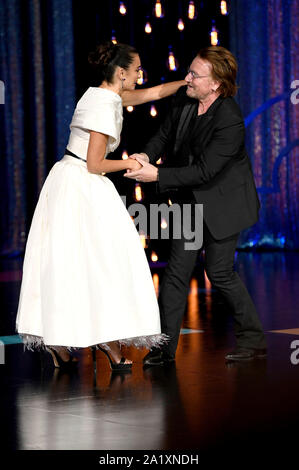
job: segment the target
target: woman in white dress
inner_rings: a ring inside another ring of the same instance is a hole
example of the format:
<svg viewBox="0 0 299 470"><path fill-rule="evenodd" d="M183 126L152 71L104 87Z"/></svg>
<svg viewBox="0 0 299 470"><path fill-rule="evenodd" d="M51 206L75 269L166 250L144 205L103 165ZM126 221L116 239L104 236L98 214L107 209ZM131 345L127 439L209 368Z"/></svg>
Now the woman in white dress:
<svg viewBox="0 0 299 470"><path fill-rule="evenodd" d="M131 368L133 362L122 357L120 345L131 345L150 348L167 340L161 333L159 311L149 266L136 229L132 220L112 182L103 174L117 171L138 169L141 165L135 160L105 160L106 155L118 148L122 123L122 107L151 101L174 93L184 82L174 82L143 90L134 90L141 66L138 53L131 46L109 42L99 46L89 58L98 75L100 87L89 87L77 104L70 127L71 131L66 153L62 159L53 166L44 184L36 207L27 241L23 270L23 275L16 324L16 328L28 349L44 347L50 352L56 367L75 364L75 358L70 354L69 349L96 346L107 354L112 368L122 370Z"/></svg>

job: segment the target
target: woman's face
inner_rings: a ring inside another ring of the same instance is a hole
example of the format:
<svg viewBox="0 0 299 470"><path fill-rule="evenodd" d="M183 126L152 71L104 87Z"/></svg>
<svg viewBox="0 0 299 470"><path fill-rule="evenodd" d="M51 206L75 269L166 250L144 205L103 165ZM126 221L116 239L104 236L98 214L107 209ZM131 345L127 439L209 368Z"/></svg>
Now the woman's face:
<svg viewBox="0 0 299 470"><path fill-rule="evenodd" d="M134 54L133 59L133 61L127 70L123 69L123 78L126 78L123 82L123 89L126 90L131 90L135 89L136 84L139 77L140 76L141 64L140 58L138 54Z"/></svg>

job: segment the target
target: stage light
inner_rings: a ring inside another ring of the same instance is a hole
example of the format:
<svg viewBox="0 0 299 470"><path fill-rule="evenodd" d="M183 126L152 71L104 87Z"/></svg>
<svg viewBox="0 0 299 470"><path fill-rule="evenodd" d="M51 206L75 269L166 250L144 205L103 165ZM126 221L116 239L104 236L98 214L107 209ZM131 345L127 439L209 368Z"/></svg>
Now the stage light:
<svg viewBox="0 0 299 470"><path fill-rule="evenodd" d="M156 294L158 297L159 291L159 275L156 273L154 273L152 277L153 278L153 282Z"/></svg>
<svg viewBox="0 0 299 470"><path fill-rule="evenodd" d="M206 273L206 271L204 271L204 276L205 288L206 292L211 292L212 288L212 285Z"/></svg>
<svg viewBox="0 0 299 470"><path fill-rule="evenodd" d="M155 16L158 18L163 18L164 16L164 11L160 0L157 0L155 6Z"/></svg>
<svg viewBox="0 0 299 470"><path fill-rule="evenodd" d="M157 165L160 165L162 162L161 156L156 162Z"/></svg>
<svg viewBox="0 0 299 470"><path fill-rule="evenodd" d="M168 66L169 70L174 71L176 71L178 67L178 63L174 56L173 52L170 47L169 51L168 64Z"/></svg>
<svg viewBox="0 0 299 470"><path fill-rule="evenodd" d="M156 117L158 113L156 108L155 105L151 105L150 111L150 115L153 117Z"/></svg>
<svg viewBox="0 0 299 470"><path fill-rule="evenodd" d="M143 85L144 84L147 82L147 73L144 69L140 69L139 71L139 75L137 80L137 84L139 85Z"/></svg>
<svg viewBox="0 0 299 470"><path fill-rule="evenodd" d="M143 198L143 194L142 189L139 183L136 183L135 186L135 192L134 199L137 201L141 201Z"/></svg>
<svg viewBox="0 0 299 470"><path fill-rule="evenodd" d="M117 40L115 35L113 34L111 38L111 40L113 44L117 44Z"/></svg>
<svg viewBox="0 0 299 470"><path fill-rule="evenodd" d="M148 35L149 34L152 32L152 28L150 23L148 21L145 26L145 31Z"/></svg>
<svg viewBox="0 0 299 470"><path fill-rule="evenodd" d="M172 204L172 203L171 199L168 199L168 205L171 206Z"/></svg>
<svg viewBox="0 0 299 470"><path fill-rule="evenodd" d="M218 32L214 24L213 25L210 33L211 41L211 45L212 45L216 46L218 43Z"/></svg>
<svg viewBox="0 0 299 470"><path fill-rule="evenodd" d="M153 251L152 250L151 259L153 262L157 262L158 261L158 257L156 253Z"/></svg>
<svg viewBox="0 0 299 470"><path fill-rule="evenodd" d="M124 150L122 154L122 159L124 160L128 159L128 154L126 150Z"/></svg>
<svg viewBox="0 0 299 470"><path fill-rule="evenodd" d="M190 1L189 3L188 10L188 18L191 20L196 19L197 15L197 13L194 3L194 1Z"/></svg>
<svg viewBox="0 0 299 470"><path fill-rule="evenodd" d="M283 235L281 238L280 236L280 239L281 245L285 245L286 239Z"/></svg>
<svg viewBox="0 0 299 470"><path fill-rule="evenodd" d="M148 244L148 237L144 234L145 233L141 231L139 234L140 239L143 247L144 249L147 248Z"/></svg>
<svg viewBox="0 0 299 470"><path fill-rule="evenodd" d="M222 2L221 0L221 4L220 6L221 10L221 14L223 15L227 15L228 14L227 7L227 2L223 0Z"/></svg>
<svg viewBox="0 0 299 470"><path fill-rule="evenodd" d="M134 106L130 106L132 105L126 107L127 111L131 113L132 112L134 111Z"/></svg>
<svg viewBox="0 0 299 470"><path fill-rule="evenodd" d="M178 24L178 26L177 26L180 31L183 31L185 26L184 27L184 23L182 19L179 19Z"/></svg>
<svg viewBox="0 0 299 470"><path fill-rule="evenodd" d="M165 218L162 218L161 224L161 228L164 229L165 229L169 226L168 225Z"/></svg>
<svg viewBox="0 0 299 470"><path fill-rule="evenodd" d="M127 11L126 7L124 3L125 2L120 2L119 9L120 14L122 15L126 15Z"/></svg>

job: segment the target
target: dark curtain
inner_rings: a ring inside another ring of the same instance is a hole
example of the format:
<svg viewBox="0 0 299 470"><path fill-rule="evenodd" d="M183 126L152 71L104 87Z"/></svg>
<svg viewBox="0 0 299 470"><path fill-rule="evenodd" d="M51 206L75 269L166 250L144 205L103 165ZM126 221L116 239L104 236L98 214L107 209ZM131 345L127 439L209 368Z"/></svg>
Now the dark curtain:
<svg viewBox="0 0 299 470"><path fill-rule="evenodd" d="M23 251L35 204L42 185L50 167L58 159L62 156L68 134L68 128L75 104L74 58L73 43L72 0L62 0L41 1L36 0L0 0L0 78L5 86L5 103L0 106L1 131L0 142L1 159L0 164L1 218L1 253L11 255L17 254Z"/></svg>

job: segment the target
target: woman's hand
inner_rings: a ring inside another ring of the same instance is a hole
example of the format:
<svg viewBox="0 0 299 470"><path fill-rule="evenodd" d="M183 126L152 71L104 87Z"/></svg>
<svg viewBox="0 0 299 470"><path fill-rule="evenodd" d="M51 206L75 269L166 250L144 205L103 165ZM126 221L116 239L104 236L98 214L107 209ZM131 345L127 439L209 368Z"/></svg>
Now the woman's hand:
<svg viewBox="0 0 299 470"><path fill-rule="evenodd" d="M133 159L129 159L128 163L130 163L130 165L128 169L129 173L131 171L136 171L143 167L142 166L137 160Z"/></svg>
<svg viewBox="0 0 299 470"><path fill-rule="evenodd" d="M134 171L130 170L132 171L127 170L127 171L123 176L131 179L135 179L136 181L145 182L153 182L158 180L158 168L143 160L144 159L139 157L141 156L136 156L136 160L131 159L135 163L137 159L141 164L142 168Z"/></svg>

